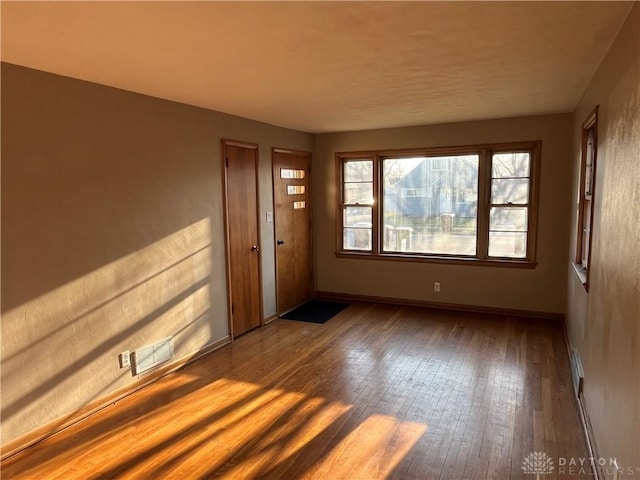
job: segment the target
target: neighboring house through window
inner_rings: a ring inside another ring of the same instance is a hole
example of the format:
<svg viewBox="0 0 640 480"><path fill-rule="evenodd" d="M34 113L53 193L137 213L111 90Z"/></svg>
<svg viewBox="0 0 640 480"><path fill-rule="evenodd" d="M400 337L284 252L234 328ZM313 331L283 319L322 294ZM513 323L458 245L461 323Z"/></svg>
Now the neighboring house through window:
<svg viewBox="0 0 640 480"><path fill-rule="evenodd" d="M537 179L540 161L540 142L523 142L518 143L400 151L352 153L337 153L340 187L340 206L338 232L338 255L363 255L384 259L407 259L427 261L498 263L534 267L537 217Z"/></svg>

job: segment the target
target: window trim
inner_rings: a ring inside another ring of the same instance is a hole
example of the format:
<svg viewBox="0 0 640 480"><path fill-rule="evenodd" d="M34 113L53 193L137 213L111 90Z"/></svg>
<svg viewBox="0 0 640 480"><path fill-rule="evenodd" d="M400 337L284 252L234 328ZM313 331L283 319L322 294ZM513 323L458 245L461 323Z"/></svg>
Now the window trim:
<svg viewBox="0 0 640 480"><path fill-rule="evenodd" d="M579 177L579 189L576 246L575 255L573 266L583 286L588 293L589 285L591 261L593 246L593 233L597 169L598 147L598 115L599 105L596 105L594 109L586 118L582 124L581 139L581 153ZM584 225L584 219L586 207L585 194L585 180L587 160L587 152L588 132L593 128L593 159L591 167L591 193L589 226L587 264L585 268L583 265Z"/></svg>
<svg viewBox="0 0 640 480"><path fill-rule="evenodd" d="M539 182L541 158L541 140L447 147L435 147L404 149L339 152L335 153L336 182L335 255L339 258L355 258L371 260L400 261L502 267L535 268L537 264L537 233L539 202ZM479 154L476 256L396 252L382 252L382 214L381 201L383 197L382 172L382 161L386 158L414 156L460 155L461 154ZM491 186L491 154L506 152L527 152L531 155L530 159L528 212L527 249L526 258L488 257L489 235L489 222ZM372 207L372 251L347 250L343 249L343 229L344 161L367 160L373 161L373 189L374 201Z"/></svg>
<svg viewBox="0 0 640 480"><path fill-rule="evenodd" d="M348 203L344 201L344 170L343 166L346 162L363 161L373 161L373 158L362 157L357 155L345 157L338 161L339 179L339 203L337 206L337 212L340 224L339 227L340 232L342 233L344 226L343 207L354 207L371 208L371 216L372 220L371 231L371 252L377 251L378 247L375 234L378 211L376 199L377 198L376 185L378 185L377 170L375 167L375 160L371 179L372 186L373 204ZM371 256L370 251L349 250L350 253L364 253ZM342 249L342 239L338 238L339 243L337 248ZM360 182L349 182L352 183L362 183Z"/></svg>

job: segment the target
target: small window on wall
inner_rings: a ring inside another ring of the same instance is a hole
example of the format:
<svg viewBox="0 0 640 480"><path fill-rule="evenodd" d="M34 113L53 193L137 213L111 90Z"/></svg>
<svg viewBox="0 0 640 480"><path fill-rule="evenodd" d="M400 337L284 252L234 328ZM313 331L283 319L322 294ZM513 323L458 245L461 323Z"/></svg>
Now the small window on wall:
<svg viewBox="0 0 640 480"><path fill-rule="evenodd" d="M527 254L529 209L531 208L529 191L531 180L530 173L531 152L508 152L506 153L494 153L491 157L491 174L489 236L488 253L489 257L520 258L526 258Z"/></svg>
<svg viewBox="0 0 640 480"><path fill-rule="evenodd" d="M597 128L598 106L594 110L583 123L582 130L581 160L578 209L576 256L574 265L583 284L588 292L593 232L593 221L597 150Z"/></svg>
<svg viewBox="0 0 640 480"><path fill-rule="evenodd" d="M343 222L343 245L345 250L364 251L372 252L373 205L374 163L372 159L355 159L346 161L342 164L343 192L342 214Z"/></svg>

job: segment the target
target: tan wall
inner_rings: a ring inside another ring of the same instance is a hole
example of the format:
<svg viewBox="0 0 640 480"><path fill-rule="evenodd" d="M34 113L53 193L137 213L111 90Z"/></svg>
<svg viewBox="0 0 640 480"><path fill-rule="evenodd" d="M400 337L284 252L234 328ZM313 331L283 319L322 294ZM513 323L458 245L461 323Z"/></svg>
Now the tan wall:
<svg viewBox="0 0 640 480"><path fill-rule="evenodd" d="M591 279L589 293L585 291L573 269L569 264L567 322L571 343L579 349L585 373L584 398L594 432L599 455L606 458L617 457L622 468L633 468L633 475L627 474L619 478L640 478L640 4L636 3L618 36L585 92L575 113L574 130L574 178L573 187L574 211L571 230L570 255L575 256L575 244L581 124L594 107L599 104L598 151ZM611 471L604 471L611 478Z"/></svg>
<svg viewBox="0 0 640 480"><path fill-rule="evenodd" d="M312 151L313 136L228 115L10 65L2 64L2 438L3 444L132 382L131 372L118 369L117 355L173 334L177 357L183 357L227 336L220 142L222 137L259 143L260 150L260 185L265 316L275 313L273 223L265 223L266 211L272 209L271 146Z"/></svg>
<svg viewBox="0 0 640 480"><path fill-rule="evenodd" d="M571 180L570 153L571 115L557 115L484 121L453 124L317 135L314 161L314 182L317 186L314 199L317 290L324 291L425 301L562 313L565 307L566 251L558 246L565 244L569 235L567 221L570 214L570 197L567 187ZM537 266L534 270L512 268L467 266L335 258L336 171L334 156L335 152L366 150L465 145L542 139L542 155ZM441 282L441 293L433 293L433 282Z"/></svg>

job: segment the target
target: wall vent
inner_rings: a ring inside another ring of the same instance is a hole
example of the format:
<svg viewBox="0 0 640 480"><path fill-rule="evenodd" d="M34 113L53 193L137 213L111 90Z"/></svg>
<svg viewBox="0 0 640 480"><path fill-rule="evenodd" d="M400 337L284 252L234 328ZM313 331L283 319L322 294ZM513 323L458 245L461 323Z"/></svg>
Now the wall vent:
<svg viewBox="0 0 640 480"><path fill-rule="evenodd" d="M133 356L133 366L134 374L137 375L142 373L173 358L174 352L172 340L172 336L166 338L154 343L140 348L134 351Z"/></svg>
<svg viewBox="0 0 640 480"><path fill-rule="evenodd" d="M576 397L580 397L583 387L584 378L584 374L578 350L574 346L571 349L571 370L575 393Z"/></svg>

